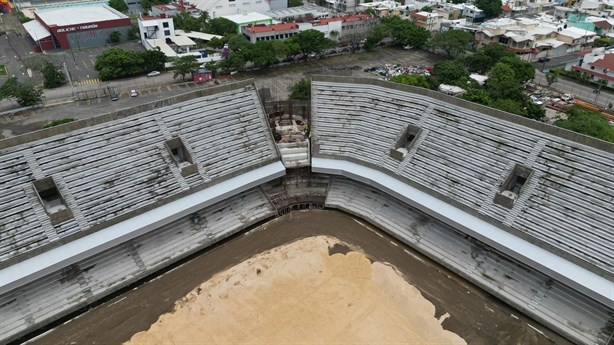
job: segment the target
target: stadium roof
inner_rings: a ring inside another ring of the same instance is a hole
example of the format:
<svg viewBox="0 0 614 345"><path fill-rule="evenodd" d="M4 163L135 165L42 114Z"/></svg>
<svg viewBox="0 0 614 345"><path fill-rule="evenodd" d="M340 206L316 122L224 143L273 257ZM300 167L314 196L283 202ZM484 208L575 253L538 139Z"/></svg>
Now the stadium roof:
<svg viewBox="0 0 614 345"><path fill-rule="evenodd" d="M614 170L614 145L609 143L507 113L498 111L428 90L374 80L318 77L312 84L314 108L312 117L313 157L341 159L371 167L454 206L469 216L486 221L528 243L532 243L562 258L572 267L579 267L610 280L614 277L614 203L614 182L611 177ZM609 297L608 304L614 306L614 284L602 285L593 287ZM404 146L398 143L410 136L415 146ZM575 280L571 270L561 266L571 281ZM461 219L446 219L456 225L462 224ZM511 181L521 181L519 186L511 187ZM540 264L540 254L531 259ZM448 217L437 210L439 217ZM588 280L579 284L590 284Z"/></svg>
<svg viewBox="0 0 614 345"><path fill-rule="evenodd" d="M10 279L23 279L23 273L6 275L4 270L25 260L87 235L94 240L82 242L83 248L101 249L100 236L95 234L121 222L125 226L116 233L119 238L134 234L163 225L164 219L148 224L162 214L165 205L207 190L198 200L217 202L226 192L216 195L217 184L277 162L283 169L255 89L250 81L206 89L164 100L165 107L159 101L134 109L129 109L0 141L0 223L3 227L0 242L0 280L2 287L11 283ZM18 266L22 272L38 272L45 260L52 264L59 254L30 262L35 266ZM138 216L152 210L159 210L144 219ZM245 133L240 141L231 133ZM228 190L236 190L236 184L231 184ZM183 203L174 204L179 211ZM264 178L260 174L253 179ZM186 210L197 206L186 206Z"/></svg>
<svg viewBox="0 0 614 345"><path fill-rule="evenodd" d="M100 6L87 6L79 7L77 6L53 10L37 11L35 12L44 23L49 26L68 26L89 23L100 22L119 19L125 19L129 17L114 9L106 5Z"/></svg>

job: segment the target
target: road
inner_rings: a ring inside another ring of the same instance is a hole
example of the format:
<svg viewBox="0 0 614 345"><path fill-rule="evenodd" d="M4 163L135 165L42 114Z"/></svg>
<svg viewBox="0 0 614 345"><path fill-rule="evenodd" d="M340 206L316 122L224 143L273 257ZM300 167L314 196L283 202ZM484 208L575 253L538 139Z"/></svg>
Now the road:
<svg viewBox="0 0 614 345"><path fill-rule="evenodd" d="M614 103L614 95L604 90L596 94L594 88L580 84L561 78L559 78L557 82L553 83L549 88L561 93L567 93L581 100L595 104L605 108L607 108L610 103ZM535 82L540 85L547 87L547 81L544 73L543 73L536 69Z"/></svg>
<svg viewBox="0 0 614 345"><path fill-rule="evenodd" d="M123 108L165 98L201 87L210 87L214 84L198 85L192 82L183 83L179 80L174 80L172 73L166 72L161 75L153 78L141 77L89 85L65 86L56 89L46 90L44 102L45 107L11 116L0 117L0 133L6 137L21 134L40 129L46 123L53 120L70 117L77 119L81 119L99 115ZM436 55L420 50L412 50L408 51L396 48L389 47L375 51L341 55L257 71L238 73L230 79L219 81L225 83L254 77L256 86L260 89L267 88L271 91L272 100L285 100L288 96L288 88L302 78L317 74L338 74L362 77L374 77L374 75L366 73L362 69L371 66L382 66L386 64L399 64L404 66L421 65L431 65L442 59ZM93 98L95 92L99 94L109 87L116 88L120 91L120 100L112 103L109 98ZM0 112L15 106L5 99L0 105ZM132 99L128 95L133 88L141 95ZM83 100L87 94L90 100Z"/></svg>

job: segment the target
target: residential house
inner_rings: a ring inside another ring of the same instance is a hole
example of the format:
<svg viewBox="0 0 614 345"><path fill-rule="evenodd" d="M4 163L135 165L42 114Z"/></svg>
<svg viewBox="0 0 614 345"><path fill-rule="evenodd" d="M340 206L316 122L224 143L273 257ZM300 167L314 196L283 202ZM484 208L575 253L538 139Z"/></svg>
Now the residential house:
<svg viewBox="0 0 614 345"><path fill-rule="evenodd" d="M151 8L151 16L160 16L165 15L168 17L176 16L175 15L184 11L188 12L192 15L199 15L200 11L193 5L185 5L187 4L182 5L177 3L171 3L167 4L153 5Z"/></svg>
<svg viewBox="0 0 614 345"><path fill-rule="evenodd" d="M190 0L190 3L196 6L201 11L207 11L212 18L216 18L253 12L262 13L269 11L287 8L287 0Z"/></svg>
<svg viewBox="0 0 614 345"><path fill-rule="evenodd" d="M592 79L596 81L605 80L608 86L614 86L614 50L608 50L602 47L603 48L596 48L590 51L582 52L582 59L578 62L571 62L566 65L565 69L579 72L591 76Z"/></svg>
<svg viewBox="0 0 614 345"><path fill-rule="evenodd" d="M427 31L432 32L439 32L441 28L441 24L443 19L440 15L436 13L431 13L422 11L420 12L415 12L410 14L410 19L416 23L416 25L426 29Z"/></svg>
<svg viewBox="0 0 614 345"><path fill-rule="evenodd" d="M284 40L289 38L296 34L300 31L297 23L293 22L289 23L269 24L271 25L263 24L251 25L243 26L241 29L243 36L252 43L259 41L278 40Z"/></svg>

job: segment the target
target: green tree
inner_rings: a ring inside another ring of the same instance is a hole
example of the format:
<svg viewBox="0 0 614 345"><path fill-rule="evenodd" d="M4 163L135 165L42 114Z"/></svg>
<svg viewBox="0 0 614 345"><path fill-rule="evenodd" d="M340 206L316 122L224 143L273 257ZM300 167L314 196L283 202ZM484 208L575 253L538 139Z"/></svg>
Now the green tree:
<svg viewBox="0 0 614 345"><path fill-rule="evenodd" d="M392 38L394 44L398 46L411 46L415 48L420 48L427 43L429 36L429 32L425 29L416 25L414 22L402 19L398 16L389 16L382 19L381 21L387 30L388 36Z"/></svg>
<svg viewBox="0 0 614 345"><path fill-rule="evenodd" d="M460 61L456 60L444 60L434 66L433 72L438 81L441 83L454 85L462 87L466 87L467 83L469 80L469 74Z"/></svg>
<svg viewBox="0 0 614 345"><path fill-rule="evenodd" d="M14 98L16 94L16 92L20 85L17 78L13 77L12 77L8 79L0 86L0 100L5 99Z"/></svg>
<svg viewBox="0 0 614 345"><path fill-rule="evenodd" d="M474 0L474 5L483 11L486 17L487 18L491 18L498 17L502 12L502 4L501 0Z"/></svg>
<svg viewBox="0 0 614 345"><path fill-rule="evenodd" d="M402 74L397 76L392 77L390 81L397 83L431 89L435 88L433 84L429 78L423 75L409 74Z"/></svg>
<svg viewBox="0 0 614 345"><path fill-rule="evenodd" d="M464 54L468 47L469 43L473 41L473 35L467 32L460 30L446 30L448 31L439 32L429 41L428 46L436 51L439 50L445 52L450 59Z"/></svg>
<svg viewBox="0 0 614 345"><path fill-rule="evenodd" d="M26 84L18 83L18 87L15 91L15 97L19 105L24 106L32 106L38 104L42 102L42 98L43 92L37 89L31 84Z"/></svg>
<svg viewBox="0 0 614 345"><path fill-rule="evenodd" d="M487 89L491 97L495 100L502 99L506 99L518 101L522 99L522 91L520 82L516 77L513 69L509 65L502 63L497 63L490 71L487 85Z"/></svg>
<svg viewBox="0 0 614 345"><path fill-rule="evenodd" d="M516 57L508 57L506 56L499 60L499 62L504 63L512 68L518 81L523 84L535 78L535 68L533 64L527 61L520 60Z"/></svg>
<svg viewBox="0 0 614 345"><path fill-rule="evenodd" d="M115 30L110 33L108 38L107 41L108 43L115 44L119 43L121 40L121 34L119 31Z"/></svg>
<svg viewBox="0 0 614 345"><path fill-rule="evenodd" d="M546 79L549 87L558 80L559 77L561 72L560 71L559 69L555 68L551 69L546 74Z"/></svg>
<svg viewBox="0 0 614 345"><path fill-rule="evenodd" d="M595 41L595 46L598 47L610 46L610 45L614 44L614 39L613 39L609 37L601 37Z"/></svg>
<svg viewBox="0 0 614 345"><path fill-rule="evenodd" d="M423 6L420 10L420 11L425 12L429 12L429 13L433 11L433 8L432 7L427 5L428 6Z"/></svg>
<svg viewBox="0 0 614 345"><path fill-rule="evenodd" d="M324 33L316 30L310 29L311 30L302 31L288 39L289 44L295 44L306 59L310 53L315 53L320 54L323 50L337 46L332 40L325 38Z"/></svg>
<svg viewBox="0 0 614 345"><path fill-rule="evenodd" d="M75 121L75 119L73 118L64 118L60 119L54 120L50 122L43 126L43 128L48 128L58 126L67 123Z"/></svg>
<svg viewBox="0 0 614 345"><path fill-rule="evenodd" d="M167 4L171 1L167 0L141 0L141 6L144 10L151 9L152 6L162 4Z"/></svg>
<svg viewBox="0 0 614 345"><path fill-rule="evenodd" d="M377 12L372 8L370 7L368 8L364 11L365 13L370 15L372 16L376 16L377 14Z"/></svg>
<svg viewBox="0 0 614 345"><path fill-rule="evenodd" d="M101 55L97 56L94 67L99 73L100 80L107 80L128 77L137 75L145 71L143 55L136 51L125 51L120 48L112 48L104 51Z"/></svg>
<svg viewBox="0 0 614 345"><path fill-rule="evenodd" d="M369 51L375 48L379 42L381 42L384 38L388 36L388 32L387 27L383 24L377 24L371 31L365 42L364 47L365 50Z"/></svg>
<svg viewBox="0 0 614 345"><path fill-rule="evenodd" d="M190 73L194 70L199 67L199 64L196 56L192 55L186 55L188 56L183 56L175 58L172 62L172 66L171 69L174 73L173 78L180 76L182 77L182 80L185 80L185 75Z"/></svg>
<svg viewBox="0 0 614 345"><path fill-rule="evenodd" d="M139 38L139 32L138 25L134 23L133 23L130 28L127 34L127 39L130 40L135 40Z"/></svg>
<svg viewBox="0 0 614 345"><path fill-rule="evenodd" d="M554 125L576 132L614 143L614 126L609 123L599 112L586 109L579 106L572 106L567 110L568 118L564 120L558 120Z"/></svg>
<svg viewBox="0 0 614 345"><path fill-rule="evenodd" d="M289 98L295 100L301 100L305 101L311 99L311 81L307 79L301 79L293 85L288 88L290 93Z"/></svg>
<svg viewBox="0 0 614 345"><path fill-rule="evenodd" d="M160 70L164 69L165 63L167 60L167 56L159 50L155 49L153 50L140 51L139 54L143 60L142 69L140 69L144 72L151 71Z"/></svg>
<svg viewBox="0 0 614 345"><path fill-rule="evenodd" d="M492 59L492 63L493 65L499 62L503 58L507 56L510 57L515 57L515 54L507 50L506 47L498 44L492 44L481 47L481 52L488 56Z"/></svg>
<svg viewBox="0 0 614 345"><path fill-rule="evenodd" d="M493 62L493 58L487 55L482 52L478 52L473 54L462 57L462 62L469 72L482 74L487 72L494 64Z"/></svg>
<svg viewBox="0 0 614 345"><path fill-rule="evenodd" d="M66 77L64 73L58 70L58 68L51 63L47 62L47 63L43 69L42 72L44 79L44 88L54 88L59 86L65 83Z"/></svg>
<svg viewBox="0 0 614 345"><path fill-rule="evenodd" d="M489 106L491 105L493 101L492 100L489 94L486 90L482 89L469 89L466 94L465 94L461 97L466 100L484 105Z"/></svg>
<svg viewBox="0 0 614 345"><path fill-rule="evenodd" d="M225 39L228 44L229 48L233 51L239 51L250 45L250 43L242 34L238 34L234 33L236 34L232 34L225 36Z"/></svg>
<svg viewBox="0 0 614 345"><path fill-rule="evenodd" d="M490 105L495 108L504 111L516 114L521 115L524 113L522 104L520 101L509 99L498 99L493 102Z"/></svg>
<svg viewBox="0 0 614 345"><path fill-rule="evenodd" d="M237 24L225 18L220 17L209 20L206 26L206 32L217 35L224 36L230 34L234 34L238 33Z"/></svg>
<svg viewBox="0 0 614 345"><path fill-rule="evenodd" d="M251 61L254 65L254 67L261 68L269 66L278 62L276 51L272 41L259 41L254 44L248 46L241 51L242 55L246 61Z"/></svg>
<svg viewBox="0 0 614 345"><path fill-rule="evenodd" d="M288 0L287 2L287 6L288 8L292 7L296 7L304 5L303 4L302 0Z"/></svg>
<svg viewBox="0 0 614 345"><path fill-rule="evenodd" d="M127 12L128 10L128 6L124 0L109 0L109 6L120 12Z"/></svg>
<svg viewBox="0 0 614 345"><path fill-rule="evenodd" d="M23 58L22 63L23 61L24 67L25 67L30 69L36 71L42 72L43 68L49 63L46 56L42 54L33 54L31 55Z"/></svg>
<svg viewBox="0 0 614 345"><path fill-rule="evenodd" d="M184 30L188 32L191 31L198 31L202 30L205 26L205 22L203 21L202 17L197 18L193 17L188 11L183 11L173 16L173 23L175 28Z"/></svg>

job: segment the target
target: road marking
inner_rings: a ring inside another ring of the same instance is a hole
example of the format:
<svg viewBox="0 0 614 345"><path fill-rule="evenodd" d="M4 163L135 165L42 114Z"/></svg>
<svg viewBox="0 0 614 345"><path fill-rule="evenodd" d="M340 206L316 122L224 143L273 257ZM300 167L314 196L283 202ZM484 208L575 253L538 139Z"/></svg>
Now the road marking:
<svg viewBox="0 0 614 345"><path fill-rule="evenodd" d="M416 255L412 253L406 249L404 249L405 252L413 257L417 260L423 263L424 263L424 260L419 257Z"/></svg>
<svg viewBox="0 0 614 345"><path fill-rule="evenodd" d="M397 247L398 247L398 244L393 241L390 241L391 244Z"/></svg>
<svg viewBox="0 0 614 345"><path fill-rule="evenodd" d="M544 333L540 330L530 324L527 323L528 326L536 331L542 335L544 335Z"/></svg>
<svg viewBox="0 0 614 345"><path fill-rule="evenodd" d="M519 319L516 315L512 314L511 313L511 317L517 320L519 320Z"/></svg>
<svg viewBox="0 0 614 345"><path fill-rule="evenodd" d="M353 220L370 231L382 238L383 238L383 235L382 235L365 224L354 218L352 218Z"/></svg>

